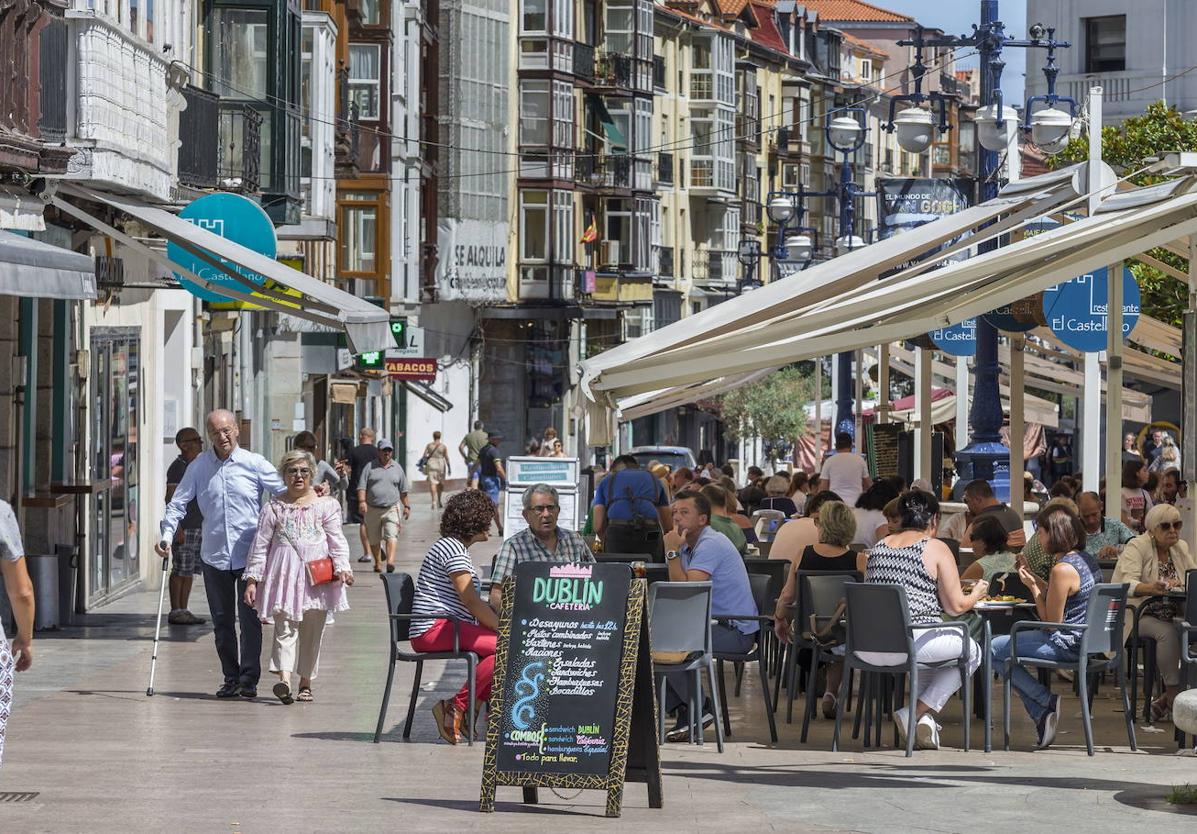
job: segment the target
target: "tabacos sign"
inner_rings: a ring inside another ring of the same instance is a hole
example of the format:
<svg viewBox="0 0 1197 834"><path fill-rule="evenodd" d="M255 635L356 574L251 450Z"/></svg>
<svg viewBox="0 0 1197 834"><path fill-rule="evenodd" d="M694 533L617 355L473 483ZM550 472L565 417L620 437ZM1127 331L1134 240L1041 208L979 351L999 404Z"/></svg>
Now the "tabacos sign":
<svg viewBox="0 0 1197 834"><path fill-rule="evenodd" d="M392 378L404 380L432 381L436 379L437 369L437 360L433 358L385 358L384 363L385 372Z"/></svg>

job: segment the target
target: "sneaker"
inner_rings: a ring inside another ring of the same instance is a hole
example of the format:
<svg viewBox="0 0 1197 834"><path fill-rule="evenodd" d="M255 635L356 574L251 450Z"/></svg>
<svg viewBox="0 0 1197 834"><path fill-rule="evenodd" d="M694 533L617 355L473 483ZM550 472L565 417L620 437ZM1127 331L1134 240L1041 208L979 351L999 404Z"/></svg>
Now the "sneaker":
<svg viewBox="0 0 1197 834"><path fill-rule="evenodd" d="M678 708L678 718L674 728L667 732L666 737L667 742L675 742L686 741L690 739L690 728L688 712L683 706ZM714 722L714 714L712 705L709 701L704 704L701 720L703 729L711 727Z"/></svg>
<svg viewBox="0 0 1197 834"><path fill-rule="evenodd" d="M240 688L239 682L225 682L215 693L217 698L226 699L237 698Z"/></svg>
<svg viewBox="0 0 1197 834"><path fill-rule="evenodd" d="M198 625L206 623L206 619L198 616L186 609L181 609L170 613L168 620L169 624L186 625Z"/></svg>
<svg viewBox="0 0 1197 834"><path fill-rule="evenodd" d="M245 699L255 699L257 696L257 689L255 685L243 684L239 688L239 695Z"/></svg>
<svg viewBox="0 0 1197 834"><path fill-rule="evenodd" d="M373 561L373 557L369 553L358 558L357 561L359 563L369 563Z"/></svg>
<svg viewBox="0 0 1197 834"><path fill-rule="evenodd" d="M1052 695L1049 709L1039 719L1037 726L1037 738L1036 749L1047 749L1055 739L1058 723L1060 695Z"/></svg>
<svg viewBox="0 0 1197 834"><path fill-rule="evenodd" d="M921 750L938 750L940 746L939 739L939 732L941 728L930 714L924 714L918 721L915 729L916 739L915 748Z"/></svg>
<svg viewBox="0 0 1197 834"><path fill-rule="evenodd" d="M910 711L908 707L903 707L893 711L892 717L898 732L899 745L905 749L907 740Z"/></svg>

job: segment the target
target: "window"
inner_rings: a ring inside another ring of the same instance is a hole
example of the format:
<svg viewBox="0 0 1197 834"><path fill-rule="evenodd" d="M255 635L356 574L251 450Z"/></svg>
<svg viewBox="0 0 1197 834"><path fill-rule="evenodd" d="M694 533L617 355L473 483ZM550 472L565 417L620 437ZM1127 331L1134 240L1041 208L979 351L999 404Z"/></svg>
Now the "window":
<svg viewBox="0 0 1197 834"><path fill-rule="evenodd" d="M633 54L634 47L633 43L636 29L636 12L631 0L609 0L606 6L605 33L606 44L610 52L627 55Z"/></svg>
<svg viewBox="0 0 1197 834"><path fill-rule="evenodd" d="M552 193L553 215L553 239L552 244L553 262L560 264L573 264L573 259L575 233L573 221L573 193L566 191L556 191Z"/></svg>
<svg viewBox="0 0 1197 834"><path fill-rule="evenodd" d="M574 148L573 107L574 103L572 82L553 81L553 112L552 116L553 128L552 142L554 147L565 148Z"/></svg>
<svg viewBox="0 0 1197 834"><path fill-rule="evenodd" d="M1126 15L1115 15L1083 19L1086 36L1085 51L1085 73L1118 72L1126 70L1125 54L1126 48Z"/></svg>
<svg viewBox="0 0 1197 834"><path fill-rule="evenodd" d="M360 12L363 25L378 25L381 21L381 4L380 0L361 0L360 5Z"/></svg>
<svg viewBox="0 0 1197 834"><path fill-rule="evenodd" d="M343 273L375 273L378 267L377 254L379 229L377 195L370 192L344 192L339 195L342 202L340 224L340 268Z"/></svg>
<svg viewBox="0 0 1197 834"><path fill-rule="evenodd" d="M521 80L520 85L520 112L519 145L543 147L549 145L550 97L550 82L546 80Z"/></svg>
<svg viewBox="0 0 1197 834"><path fill-rule="evenodd" d="M548 0L522 0L521 29L522 33L547 33L548 27L547 12Z"/></svg>
<svg viewBox="0 0 1197 834"><path fill-rule="evenodd" d="M549 250L549 210L548 191L521 191L520 196L520 217L521 261L534 261L543 262L548 260Z"/></svg>
<svg viewBox="0 0 1197 834"><path fill-rule="evenodd" d="M872 62L871 59L860 59L860 79L866 83L872 82L873 72Z"/></svg>
<svg viewBox="0 0 1197 834"><path fill-rule="evenodd" d="M213 61L215 77L212 90L223 98L252 99L265 100L267 96L268 14L266 10L217 7L212 8L211 19Z"/></svg>
<svg viewBox="0 0 1197 834"><path fill-rule="evenodd" d="M378 121L380 117L380 99L381 55L379 46L366 44L349 44L349 88L351 100L357 105L359 119L363 121Z"/></svg>

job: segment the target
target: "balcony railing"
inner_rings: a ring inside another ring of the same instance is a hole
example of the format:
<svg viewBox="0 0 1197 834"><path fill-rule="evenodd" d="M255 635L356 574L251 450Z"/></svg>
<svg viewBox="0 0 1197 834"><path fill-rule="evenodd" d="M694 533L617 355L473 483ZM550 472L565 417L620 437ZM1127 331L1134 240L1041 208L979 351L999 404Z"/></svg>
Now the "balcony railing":
<svg viewBox="0 0 1197 834"><path fill-rule="evenodd" d="M657 177L657 181L662 184L673 184L674 180L673 170L674 162L674 156L672 153L658 152Z"/></svg>
<svg viewBox="0 0 1197 834"><path fill-rule="evenodd" d="M726 266L727 260L724 252L717 250L700 250L694 253L693 272L693 280L707 282L720 282L731 281L735 279L734 270L729 270Z"/></svg>
<svg viewBox="0 0 1197 834"><path fill-rule="evenodd" d="M217 168L220 188L245 193L254 193L260 191L261 179L261 152L260 139L263 116L256 109L242 102L220 101L219 106L219 139Z"/></svg>
<svg viewBox="0 0 1197 834"><path fill-rule="evenodd" d="M40 109L38 129L41 140L48 143L61 143L66 139L68 111L69 34L66 21L52 18L39 35Z"/></svg>
<svg viewBox="0 0 1197 834"><path fill-rule="evenodd" d="M601 86L631 89L633 80L633 62L631 56L625 54L609 52L605 50L598 50L595 54L595 83Z"/></svg>
<svg viewBox="0 0 1197 834"><path fill-rule="evenodd" d="M627 189L631 187L631 158L626 155L597 155L587 152L580 152L576 158L574 181L580 185L597 188Z"/></svg>
<svg viewBox="0 0 1197 834"><path fill-rule="evenodd" d="M665 58L662 56L653 56L653 83L656 90L664 91L667 89L666 78L666 69Z"/></svg>
<svg viewBox="0 0 1197 834"><path fill-rule="evenodd" d="M216 188L219 182L218 163L219 150L216 138L216 127L220 122L219 96L189 85L181 91L187 106L180 115L179 129L180 145L178 153L178 177L181 184L199 188Z"/></svg>
<svg viewBox="0 0 1197 834"><path fill-rule="evenodd" d="M574 42L572 70L574 76L592 83L595 79L595 50L593 46L582 42Z"/></svg>

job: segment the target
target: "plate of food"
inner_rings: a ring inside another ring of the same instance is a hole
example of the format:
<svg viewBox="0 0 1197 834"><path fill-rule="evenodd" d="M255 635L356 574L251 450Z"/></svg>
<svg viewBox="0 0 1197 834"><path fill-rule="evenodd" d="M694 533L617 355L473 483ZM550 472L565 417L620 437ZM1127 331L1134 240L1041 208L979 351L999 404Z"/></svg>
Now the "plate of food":
<svg viewBox="0 0 1197 834"><path fill-rule="evenodd" d="M1029 604L1028 600L1012 595L988 595L977 602L975 607L980 608L997 608L1012 607Z"/></svg>

